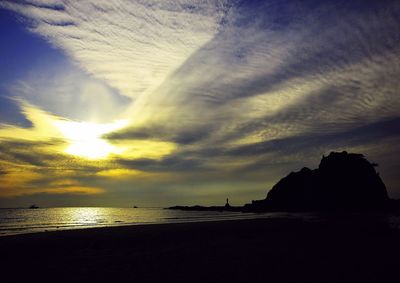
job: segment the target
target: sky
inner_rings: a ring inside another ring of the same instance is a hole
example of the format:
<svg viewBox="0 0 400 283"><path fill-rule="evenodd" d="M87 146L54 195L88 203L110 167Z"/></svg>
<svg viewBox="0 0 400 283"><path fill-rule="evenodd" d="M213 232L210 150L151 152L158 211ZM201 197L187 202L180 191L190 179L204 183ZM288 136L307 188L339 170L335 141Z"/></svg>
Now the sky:
<svg viewBox="0 0 400 283"><path fill-rule="evenodd" d="M332 151L346 151L364 154L369 161L379 164L378 170L392 199L400 197L400 1L336 0L262 0L139 0L135 1L21 0L8 1L0 0L0 207L25 207L34 203L40 206L116 206L223 205L228 196L232 205L241 205L255 199L263 199L275 183L292 171L297 171L306 166L316 169L322 156Z"/></svg>

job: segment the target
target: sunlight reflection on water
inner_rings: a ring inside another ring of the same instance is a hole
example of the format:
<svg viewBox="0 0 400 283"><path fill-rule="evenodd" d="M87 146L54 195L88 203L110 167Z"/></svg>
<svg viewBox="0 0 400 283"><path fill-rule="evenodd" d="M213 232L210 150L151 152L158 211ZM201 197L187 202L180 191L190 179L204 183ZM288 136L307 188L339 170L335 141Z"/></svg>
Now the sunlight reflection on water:
<svg viewBox="0 0 400 283"><path fill-rule="evenodd" d="M204 211L200 212L192 211L188 211L168 210L160 208L111 208L89 207L71 207L69 208L50 208L28 209L0 209L0 235L5 235L58 230L96 227L130 225L144 224L163 223L192 222L202 221L225 220L242 219L266 217L266 215L255 214L249 213ZM269 216L275 215L276 213Z"/></svg>
<svg viewBox="0 0 400 283"><path fill-rule="evenodd" d="M253 213L206 211L187 211L171 210L159 208L112 208L90 207L70 207L68 208L50 208L28 209L0 209L0 236L37 232L87 228L113 226L165 223L195 222L210 221L265 218L295 218L315 222L326 221L327 215L315 213L295 213L275 212L254 214ZM389 216L385 214L371 215L348 214L340 216L335 216L335 219L348 219L350 216L358 220L355 223L369 222L375 220L389 224L393 228L400 228L400 216Z"/></svg>

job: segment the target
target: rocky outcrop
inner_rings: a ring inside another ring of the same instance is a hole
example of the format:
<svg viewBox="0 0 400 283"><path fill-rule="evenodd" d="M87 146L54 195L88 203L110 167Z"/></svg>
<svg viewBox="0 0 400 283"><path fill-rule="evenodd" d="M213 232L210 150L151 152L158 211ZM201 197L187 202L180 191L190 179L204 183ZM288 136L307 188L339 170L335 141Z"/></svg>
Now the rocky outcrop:
<svg viewBox="0 0 400 283"><path fill-rule="evenodd" d="M298 211L321 210L352 209L356 210L363 209L380 209L388 205L389 201L385 185L378 174L375 169L376 164L372 164L361 154L343 152L331 152L328 157L323 157L318 168L313 170L305 167L298 172L293 172L279 181L268 193L265 200L254 201L250 204L245 205L244 209L248 211L262 211L283 210Z"/></svg>

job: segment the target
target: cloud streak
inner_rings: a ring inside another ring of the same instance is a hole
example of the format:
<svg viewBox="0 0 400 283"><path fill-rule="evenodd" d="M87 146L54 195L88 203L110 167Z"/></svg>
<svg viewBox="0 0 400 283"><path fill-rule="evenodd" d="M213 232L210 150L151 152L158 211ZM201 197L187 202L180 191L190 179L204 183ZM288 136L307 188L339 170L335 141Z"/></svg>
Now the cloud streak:
<svg viewBox="0 0 400 283"><path fill-rule="evenodd" d="M4 1L2 7L18 12L31 20L31 30L45 37L53 44L67 53L85 70L97 77L104 80L127 96L134 97L151 90L158 85L177 67L185 61L188 56L213 37L218 30L218 24L223 17L227 5L222 1L144 1L128 2L118 1L114 2L104 1L87 2L77 1L66 1L61 4L50 1L30 1L22 2Z"/></svg>
<svg viewBox="0 0 400 283"><path fill-rule="evenodd" d="M267 169L276 172L295 169L302 161L309 162L310 154L322 154L329 150L352 148L382 159L387 158L389 151L397 152L399 135L397 124L400 114L400 103L398 96L400 89L400 41L398 33L400 6L396 1L284 1L130 1L97 1L93 2L71 1L56 2L44 1L1 2L1 7L12 10L29 19L29 29L63 51L90 77L99 88L90 90L89 108L96 109L95 93L102 89L109 101L93 116L100 116L108 106L121 116L130 120L129 126L105 136L110 142L129 146L129 154L116 156L111 164L92 172L96 176L111 177L118 172L124 175L124 182L137 178L137 172L157 173L176 174L196 179L202 177L207 184L220 181L213 173L219 172L228 178L236 178L237 171L247 175L252 169L257 180L268 182L281 176L261 177ZM68 93L74 89L74 79L65 79L66 83L48 84L39 91L45 94L37 99L38 104L58 114L69 115L55 101L44 105L51 92L62 94L58 87L65 85ZM23 97L29 97L29 89L23 81L13 89ZM400 181L393 178L389 180L392 191L400 196ZM14 156L32 163L28 156ZM157 185L172 186L164 180ZM184 180L182 188L190 181ZM13 127L12 132L22 131Z"/></svg>

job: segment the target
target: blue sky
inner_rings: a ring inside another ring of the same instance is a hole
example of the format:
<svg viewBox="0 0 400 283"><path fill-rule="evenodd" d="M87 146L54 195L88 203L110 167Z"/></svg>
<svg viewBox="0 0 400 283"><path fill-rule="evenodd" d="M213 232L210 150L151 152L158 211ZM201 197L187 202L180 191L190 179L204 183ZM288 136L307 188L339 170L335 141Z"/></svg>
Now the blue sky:
<svg viewBox="0 0 400 283"><path fill-rule="evenodd" d="M0 1L0 179L0 206L25 206L34 201L46 206L79 205L129 206L133 200L144 205L195 204L219 204L228 196L233 204L242 204L251 200L263 198L274 183L291 171L298 170L305 166L316 167L322 155L338 149L362 153L369 159L380 164L379 170L392 197L400 197L399 162L399 133L400 109L399 92L400 58L399 31L400 5L394 1L240 1L133 1L129 2L32 0L28 1Z"/></svg>
<svg viewBox="0 0 400 283"><path fill-rule="evenodd" d="M29 125L29 121L26 120L24 116L19 113L17 104L9 98L15 97L9 89L9 85L26 75L32 68L36 68L49 62L58 63L65 59L61 51L54 49L45 41L37 35L28 32L21 18L8 10L0 9L0 33L2 38L0 48L1 57L0 78L0 99L1 101L0 105L1 109L0 113L2 122L22 124L26 126Z"/></svg>

